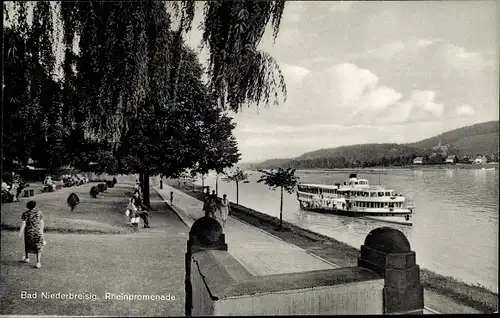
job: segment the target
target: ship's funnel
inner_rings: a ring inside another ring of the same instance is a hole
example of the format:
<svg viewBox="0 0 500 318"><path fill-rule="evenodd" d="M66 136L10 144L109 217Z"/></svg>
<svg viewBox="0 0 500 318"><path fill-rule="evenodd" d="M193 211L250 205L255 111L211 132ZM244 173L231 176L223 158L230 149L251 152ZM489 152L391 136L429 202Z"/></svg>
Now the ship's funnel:
<svg viewBox="0 0 500 318"><path fill-rule="evenodd" d="M357 178L357 174L355 173L353 173L349 175L349 178Z"/></svg>

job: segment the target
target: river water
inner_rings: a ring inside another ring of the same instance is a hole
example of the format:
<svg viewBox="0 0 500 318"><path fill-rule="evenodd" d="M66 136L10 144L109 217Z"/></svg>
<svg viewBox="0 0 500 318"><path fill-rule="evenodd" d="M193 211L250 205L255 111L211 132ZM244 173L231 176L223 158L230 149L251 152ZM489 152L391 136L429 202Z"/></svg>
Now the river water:
<svg viewBox="0 0 500 318"><path fill-rule="evenodd" d="M296 171L302 183L313 183L332 184L345 181L350 173L358 172L358 177L368 179L371 184L381 184L405 195L416 208L412 227L355 218L323 214L300 210L295 193L284 195L283 219L302 227L333 238L358 248L362 245L367 234L372 230L381 226L389 226L401 230L408 238L417 257L417 263L422 267L446 276L452 276L465 282L474 284L478 283L493 291L498 293L498 256L499 170L463 169L424 169L419 170L401 169L322 171ZM280 194L279 189L272 191L264 184L255 182L260 178L260 172L250 172L249 183L239 185L239 204L279 218ZM219 179L218 185L219 195L226 193L231 201L236 201L236 187L234 183L227 183ZM205 180L205 184L215 190L215 175L209 175Z"/></svg>

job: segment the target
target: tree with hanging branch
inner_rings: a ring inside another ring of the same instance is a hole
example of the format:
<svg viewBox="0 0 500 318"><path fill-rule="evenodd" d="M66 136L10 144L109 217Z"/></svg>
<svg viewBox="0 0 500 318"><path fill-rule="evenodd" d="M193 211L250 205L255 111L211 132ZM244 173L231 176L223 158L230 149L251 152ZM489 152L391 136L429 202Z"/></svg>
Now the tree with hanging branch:
<svg viewBox="0 0 500 318"><path fill-rule="evenodd" d="M154 126L165 128L171 135L162 134L165 140L182 148L174 154L182 153L183 163L174 162L175 170L192 167L199 158L188 157L192 148L185 140L191 140L192 128L179 128L181 122L189 122L189 105L182 101L186 92L182 92L182 69L191 54L183 48L183 36L190 30L197 6L196 1L160 1L150 0L140 2L59 1L50 6L40 0L38 16L46 18L53 8L60 7L57 21L61 22L65 55L63 63L63 109L67 123L68 156L74 159L83 157L81 144L88 143L106 148L105 160L100 167L114 171L129 170L134 166L145 182L149 181L149 176L161 172L150 164L149 156L157 152L148 150L136 165L123 165L124 159L113 160L125 143L130 141L131 130L138 127L142 130L135 142L147 148L157 147L158 139L151 135L143 124L147 122L151 123L158 112L166 112L183 118L167 124L157 120ZM274 39L277 35L285 1L207 1L203 6L202 43L209 50L207 94L217 107L223 110L239 111L243 105L278 103L280 91L286 97L286 88L283 76L275 60L266 53L257 49L267 25L272 24ZM52 32L54 26L43 22L43 29L36 25L33 29L41 36L31 38L35 46L46 41L43 32ZM21 3L18 18L18 25L24 25L27 20L25 5ZM39 59L44 67L50 68L51 60L45 53ZM180 22L177 29L172 28L172 18L178 18ZM46 53L48 46L43 43L38 51ZM74 39L78 39L78 53L73 50ZM38 100L38 89L33 89L35 105ZM145 204L150 196L145 192ZM149 190L149 185L144 184L145 190Z"/></svg>
<svg viewBox="0 0 500 318"><path fill-rule="evenodd" d="M280 230L282 230L282 224L283 202L283 195L284 191L289 192L287 193L292 194L298 181L299 177L295 176L295 169L287 168L286 170L280 167L275 171L273 168L271 171L261 170L257 170L262 173L260 179L256 182L260 183L262 182L269 186L270 189L274 191L278 188L280 188Z"/></svg>

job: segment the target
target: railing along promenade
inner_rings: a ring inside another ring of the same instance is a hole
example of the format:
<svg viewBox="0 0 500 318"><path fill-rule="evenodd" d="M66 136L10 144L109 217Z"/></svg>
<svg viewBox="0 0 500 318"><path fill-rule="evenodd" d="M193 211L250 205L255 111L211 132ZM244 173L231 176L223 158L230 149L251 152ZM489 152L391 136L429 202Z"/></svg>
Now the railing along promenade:
<svg viewBox="0 0 500 318"><path fill-rule="evenodd" d="M203 217L196 220L190 230L185 257L186 274L185 278L186 298L186 316L253 315L329 315L352 314L422 314L424 309L424 298L423 287L420 281L420 269L416 262L416 256L404 234L395 229L387 227L377 228L368 234L361 248L357 266L292 273L261 276L255 276L248 272L242 264L229 253L224 234L219 222L211 218Z"/></svg>

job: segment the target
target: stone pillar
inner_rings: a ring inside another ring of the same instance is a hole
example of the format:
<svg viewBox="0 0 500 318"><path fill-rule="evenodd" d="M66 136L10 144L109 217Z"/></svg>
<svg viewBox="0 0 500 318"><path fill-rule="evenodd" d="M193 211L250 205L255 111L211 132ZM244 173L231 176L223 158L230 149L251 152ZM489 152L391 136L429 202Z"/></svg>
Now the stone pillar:
<svg viewBox="0 0 500 318"><path fill-rule="evenodd" d="M411 250L409 242L403 233L395 229L387 227L383 227L372 230L367 236L364 243L361 247L361 251L358 261L358 266L366 268L376 272L384 278L384 314L423 314L424 300L423 286L420 281L420 269L416 262L416 257L415 252Z"/></svg>
<svg viewBox="0 0 500 318"><path fill-rule="evenodd" d="M189 234L189 239L187 242L187 251L185 255L185 267L186 271L185 280L185 292L186 296L185 311L185 316L191 316L192 308L192 296L191 273L191 260L194 253L205 250L222 250L227 251L228 249L220 223L214 219L209 217L203 217L196 220L191 227Z"/></svg>

